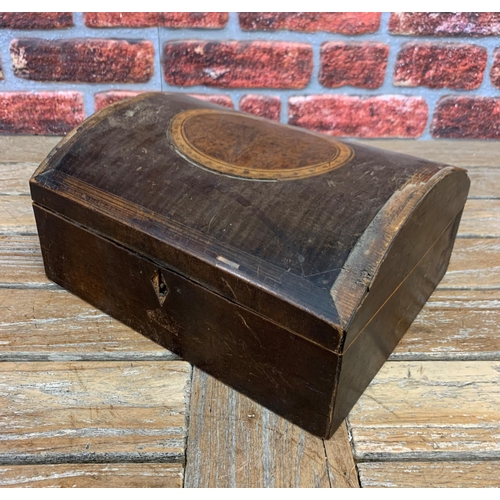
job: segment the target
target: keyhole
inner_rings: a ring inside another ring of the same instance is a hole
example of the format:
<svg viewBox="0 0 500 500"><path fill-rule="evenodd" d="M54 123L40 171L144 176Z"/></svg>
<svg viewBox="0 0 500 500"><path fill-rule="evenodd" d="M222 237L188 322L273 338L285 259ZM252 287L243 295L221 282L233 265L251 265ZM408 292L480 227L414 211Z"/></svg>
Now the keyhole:
<svg viewBox="0 0 500 500"><path fill-rule="evenodd" d="M169 292L169 289L163 274L160 269L157 269L151 279L153 286L159 302L160 306L162 306L166 299Z"/></svg>

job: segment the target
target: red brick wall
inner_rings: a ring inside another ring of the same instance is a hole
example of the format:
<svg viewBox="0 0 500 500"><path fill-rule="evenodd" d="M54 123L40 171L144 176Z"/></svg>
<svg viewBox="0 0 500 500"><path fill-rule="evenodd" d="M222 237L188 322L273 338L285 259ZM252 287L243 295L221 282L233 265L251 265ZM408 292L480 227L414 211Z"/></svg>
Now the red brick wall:
<svg viewBox="0 0 500 500"><path fill-rule="evenodd" d="M500 13L215 13L0 13L0 134L65 134L93 112L116 101L146 91L184 92L225 106L336 136L354 137L453 138L500 139Z"/></svg>

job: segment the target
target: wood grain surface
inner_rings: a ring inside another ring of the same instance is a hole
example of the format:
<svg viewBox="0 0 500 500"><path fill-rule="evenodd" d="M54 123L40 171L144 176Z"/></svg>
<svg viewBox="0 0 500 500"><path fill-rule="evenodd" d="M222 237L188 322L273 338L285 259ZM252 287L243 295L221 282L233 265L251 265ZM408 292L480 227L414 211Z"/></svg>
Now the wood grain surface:
<svg viewBox="0 0 500 500"><path fill-rule="evenodd" d="M35 171L39 164L35 162L0 162L0 182L2 194L10 194L14 195L25 194L29 194L29 179ZM490 166L478 167L472 167L468 166L467 170L472 182L469 194L469 198L499 198L500 174L500 168Z"/></svg>
<svg viewBox="0 0 500 500"><path fill-rule="evenodd" d="M469 199L466 204L457 237L500 237L500 199ZM10 234L14 233L31 234L36 234L36 229L35 222L31 205L31 200L28 196L18 195L0 196L0 234Z"/></svg>
<svg viewBox="0 0 500 500"><path fill-rule="evenodd" d="M500 289L492 290L437 290L431 297L392 354L389 360L493 360L500 361L500 330L498 326L500 322Z"/></svg>
<svg viewBox="0 0 500 500"><path fill-rule="evenodd" d="M89 462L183 462L186 431L186 408L189 393L190 365L181 361L165 362L54 362L0 363L0 463L7 464Z"/></svg>
<svg viewBox="0 0 500 500"><path fill-rule="evenodd" d="M36 234L36 226L30 197L23 195L12 195L10 196L0 196L0 234Z"/></svg>
<svg viewBox="0 0 500 500"><path fill-rule="evenodd" d="M0 465L0 488L7 488L93 488L135 488L139 487L156 488L178 488L182 487L183 469L182 464L168 463L102 463L98 464L64 464Z"/></svg>
<svg viewBox="0 0 500 500"><path fill-rule="evenodd" d="M182 361L169 362L177 357L50 282L44 272L29 194L28 181L38 163L0 163L0 301L0 376L0 418L3 436L0 447L0 487L182 487L190 372L190 366ZM41 161L36 152L32 150L32 160ZM78 364L77 360L100 362ZM82 463L97 461L101 464Z"/></svg>
<svg viewBox="0 0 500 500"><path fill-rule="evenodd" d="M0 162L31 162L40 163L48 154L60 141L63 137L51 136L0 136Z"/></svg>
<svg viewBox="0 0 500 500"><path fill-rule="evenodd" d="M500 168L496 167L469 167L466 169L471 180L471 187L469 193L469 198L491 198L496 199L500 198Z"/></svg>
<svg viewBox="0 0 500 500"><path fill-rule="evenodd" d="M469 199L466 203L458 233L458 237L500 237L500 199Z"/></svg>
<svg viewBox="0 0 500 500"><path fill-rule="evenodd" d="M179 359L174 354L148 339L66 291L57 289L0 289L0 361L29 361L122 360L168 360Z"/></svg>
<svg viewBox="0 0 500 500"><path fill-rule="evenodd" d="M35 360L40 361L59 360L138 360L175 359L175 355L69 293L63 290L15 289L0 289L0 359L7 361ZM500 359L500 330L497 326L500 322L500 290L445 290L434 293L391 356L391 360L432 359Z"/></svg>
<svg viewBox="0 0 500 500"><path fill-rule="evenodd" d="M45 274L38 236L12 235L0 235L0 287L18 288L59 288L56 284L50 281Z"/></svg>
<svg viewBox="0 0 500 500"><path fill-rule="evenodd" d="M349 420L352 430L356 460L482 460L500 459L500 411L500 361L434 361L404 362L387 362L350 413Z"/></svg>
<svg viewBox="0 0 500 500"><path fill-rule="evenodd" d="M198 369L194 369L185 483L187 487L358 487L357 476L344 424L329 441L324 441L306 432L264 408Z"/></svg>
<svg viewBox="0 0 500 500"><path fill-rule="evenodd" d="M188 459L185 486L224 485L357 486L357 471L362 487L403 487L426 486L498 487L500 470L499 427L500 298L499 251L500 144L494 142L456 141L362 141L367 144L468 168L472 184L449 271L390 358L351 413L347 423L356 452L356 471L345 426L330 441L321 442L195 369L189 430L185 426L187 393L190 386L188 365L175 359L173 355L46 280L32 217L28 186L29 176L60 138L28 137L0 137L0 360L0 421L4 438L0 442L0 486L135 486L181 487L184 459ZM93 460L100 456L103 463L67 463ZM187 456L181 441L189 434ZM139 369L141 376L129 375L129 370ZM170 366L185 368L172 374Z"/></svg>
<svg viewBox="0 0 500 500"><path fill-rule="evenodd" d="M370 146L381 148L400 153L415 156L429 160L466 168L473 166L489 166L500 167L499 156L500 144L496 141L452 140L423 141L392 139L379 139L377 140L367 140L351 141L361 143Z"/></svg>
<svg viewBox="0 0 500 500"><path fill-rule="evenodd" d="M499 321L500 291L498 231L498 198L500 191L500 145L496 143L466 143L418 145L388 141L391 149L457 165L467 167L472 184L448 272L398 346L353 410L349 417L361 487L499 487L500 451L498 444L500 414L497 409L500 405L500 338Z"/></svg>
<svg viewBox="0 0 500 500"><path fill-rule="evenodd" d="M500 255L498 251L500 247L500 235L499 238L457 238L448 273L440 284L438 288L449 288L496 287L500 282ZM30 283L34 286L54 286L45 275L38 237L34 235L6 234L0 236L0 283L7 284L15 284ZM0 220L0 232L3 226Z"/></svg>
<svg viewBox="0 0 500 500"><path fill-rule="evenodd" d="M380 139L376 140L366 140L348 141L355 143L359 143L419 157L432 161L441 162L461 167L480 166L500 166L499 157L499 147L498 142L492 141L454 140L422 141L394 139ZM56 144L60 141L62 137L24 136L0 136L0 162L41 162Z"/></svg>
<svg viewBox="0 0 500 500"><path fill-rule="evenodd" d="M451 462L440 461L436 462L392 462L358 463L358 469L362 487L388 487L411 488L419 485L423 487L467 488L484 488L491 487L496 488L500 487L500 461L457 461Z"/></svg>
<svg viewBox="0 0 500 500"><path fill-rule="evenodd" d="M498 288L500 281L500 239L496 238L458 238L455 243L447 273L439 285L439 289L443 289L456 288L460 289L481 288Z"/></svg>
<svg viewBox="0 0 500 500"><path fill-rule="evenodd" d="M12 195L29 194L29 179L35 171L38 166L38 163L28 162L23 163L11 162L0 162L0 183L2 195Z"/></svg>

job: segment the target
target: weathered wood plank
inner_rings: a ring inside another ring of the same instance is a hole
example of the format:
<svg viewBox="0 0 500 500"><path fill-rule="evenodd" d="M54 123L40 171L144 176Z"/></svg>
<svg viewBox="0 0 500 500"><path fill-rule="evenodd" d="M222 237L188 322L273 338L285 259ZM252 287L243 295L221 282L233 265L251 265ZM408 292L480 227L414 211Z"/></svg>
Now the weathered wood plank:
<svg viewBox="0 0 500 500"><path fill-rule="evenodd" d="M496 167L468 167L468 174L471 180L471 185L469 193L469 198L500 198L500 168Z"/></svg>
<svg viewBox="0 0 500 500"><path fill-rule="evenodd" d="M62 464L40 465L6 465L0 466L0 487L5 488L23 487L28 488L48 488L52 487L79 488L182 488L183 468L182 464L156 463L103 463L101 464Z"/></svg>
<svg viewBox="0 0 500 500"><path fill-rule="evenodd" d="M362 487L376 487L423 488L436 487L475 488L500 487L500 461L441 462L398 462L358 463L358 469Z"/></svg>
<svg viewBox="0 0 500 500"><path fill-rule="evenodd" d="M500 453L500 381L500 361L426 361L422 362L389 362L385 364L349 414L356 459L365 461L372 460L459 460L500 459Z"/></svg>
<svg viewBox="0 0 500 500"><path fill-rule="evenodd" d="M500 166L500 143L496 141L452 140L424 141L393 139L379 140L364 140L356 141L367 145L401 153L419 157L432 161L440 162L460 167L481 166L487 166L496 167Z"/></svg>
<svg viewBox="0 0 500 500"><path fill-rule="evenodd" d="M461 237L500 237L500 197L497 199L469 199L465 206L464 212L458 233ZM5 233L10 233L17 232L34 234L36 230L30 196L14 195L12 196L0 196L0 232ZM500 184L490 188L499 192Z"/></svg>
<svg viewBox="0 0 500 500"><path fill-rule="evenodd" d="M194 369L185 479L185 487L353 487L358 486L355 468L344 424L330 441L326 442L309 434L269 411L197 369Z"/></svg>
<svg viewBox="0 0 500 500"><path fill-rule="evenodd" d="M31 162L20 163L10 162L8 163L0 163L0 194L23 195L29 194L29 180L39 164ZM471 187L469 197L474 198L500 198L500 169L493 167L467 167L468 174L471 179Z"/></svg>
<svg viewBox="0 0 500 500"><path fill-rule="evenodd" d="M38 163L32 163L26 162L24 163L0 163L0 194L5 195L5 194L12 195L25 195L29 194L29 180L32 175L38 166Z"/></svg>
<svg viewBox="0 0 500 500"><path fill-rule="evenodd" d="M180 462L184 460L187 394L190 377L190 364L180 361L164 362L144 362L0 363L0 463L5 464L92 462Z"/></svg>
<svg viewBox="0 0 500 500"><path fill-rule="evenodd" d="M392 354L389 360L493 360L500 361L500 327L500 290L436 290L417 317Z"/></svg>
<svg viewBox="0 0 500 500"><path fill-rule="evenodd" d="M360 487L356 466L354 461L353 450L351 444L346 421L344 421L334 435L328 440L323 440L327 461L327 467L330 483L330 487L335 488L356 488Z"/></svg>
<svg viewBox="0 0 500 500"><path fill-rule="evenodd" d="M463 237L500 237L500 199L469 199L466 203L458 234ZM16 226L20 227L19 231L24 232L28 231L34 234L36 231L30 197L26 196L0 196L0 230L4 233L8 231L13 232Z"/></svg>
<svg viewBox="0 0 500 500"><path fill-rule="evenodd" d="M36 234L36 225L30 196L20 195L13 195L11 196L0 196L0 234Z"/></svg>
<svg viewBox="0 0 500 500"><path fill-rule="evenodd" d="M38 360L132 360L175 359L175 355L86 303L77 297L63 290L25 289L0 289L0 360L7 361ZM500 359L500 290L435 291L390 358L395 360Z"/></svg>
<svg viewBox="0 0 500 500"><path fill-rule="evenodd" d="M46 277L43 266L43 261L39 244L38 236L6 235L0 235L0 286L18 287L29 288L50 287L54 288L58 287Z"/></svg>
<svg viewBox="0 0 500 500"><path fill-rule="evenodd" d="M389 139L385 140L358 140L357 142L384 149L411 155L434 161L465 167L474 166L500 166L500 145L495 141L481 141L465 140L455 141L451 140L425 141L403 140L399 139L393 140ZM0 136L0 161L27 162L41 162L55 145L60 141L62 137L24 136Z"/></svg>
<svg viewBox="0 0 500 500"><path fill-rule="evenodd" d="M500 239L494 238L488 238L470 239L456 239L447 273L439 284L439 289L448 288L500 288Z"/></svg>
<svg viewBox="0 0 500 500"><path fill-rule="evenodd" d="M176 359L173 354L71 294L62 290L33 290L0 289L0 359L5 361L32 360L163 359ZM458 291L435 291L390 358L395 360L456 359L500 359L500 290L470 290Z"/></svg>
<svg viewBox="0 0 500 500"><path fill-rule="evenodd" d="M458 233L459 237L500 237L500 199L470 199L466 202Z"/></svg>
<svg viewBox="0 0 500 500"><path fill-rule="evenodd" d="M2 324L3 341L8 343L2 353L8 359L22 359L26 355L33 359L45 360L49 356L75 356L79 359L98 359L91 356L101 356L106 359L113 356L120 356L113 338L103 338L101 332L111 328L109 335L120 335L118 343L124 347L123 356L133 355L125 346L137 345L130 337L135 335L140 346L139 351L135 350L133 356L162 356L169 357L170 353L163 350L104 315L69 294L38 290L25 294L4 290L1 295L4 307L14 312L23 310L29 312L37 311L36 317L10 316L6 323L13 323L7 328ZM499 358L498 331L495 326L498 317L497 292L492 291L492 297L484 301L472 291L464 291L456 304L453 297L445 304L431 300L405 336L393 355L414 359L474 359L483 354L483 359ZM444 288L483 287L499 287L500 279L497 248L498 239L462 239L457 240L449 271L439 286ZM22 286L51 286L43 271L41 255L37 252L38 242L36 237L0 237L0 265L3 283ZM92 345L95 333L87 329L96 325L102 342ZM19 335L17 325L21 325L27 334ZM467 313L458 312L456 307L467 308ZM65 332L69 329L75 336L68 338ZM23 308L15 308L18 303L26 304ZM27 344L24 339L31 339Z"/></svg>
<svg viewBox="0 0 500 500"><path fill-rule="evenodd" d="M57 144L63 137L43 136L22 136L0 136L0 162L36 162L40 163Z"/></svg>
<svg viewBox="0 0 500 500"><path fill-rule="evenodd" d="M488 199L469 199L466 203L464 212L458 232L458 237L500 237L500 200ZM13 234L17 233L26 234L36 234L36 226L30 197L21 195L13 196L0 196L0 234Z"/></svg>
<svg viewBox="0 0 500 500"><path fill-rule="evenodd" d="M94 308L79 298L63 290L15 289L0 289L0 361L19 361L120 360L132 360L177 359L177 356L107 315Z"/></svg>
<svg viewBox="0 0 500 500"><path fill-rule="evenodd" d="M500 288L500 239L494 238L465 238L456 240L448 271L438 288L471 288L475 287L490 288ZM0 283L31 283L35 286L43 286L51 283L45 276L43 269L43 264L37 236L25 235L0 235Z"/></svg>

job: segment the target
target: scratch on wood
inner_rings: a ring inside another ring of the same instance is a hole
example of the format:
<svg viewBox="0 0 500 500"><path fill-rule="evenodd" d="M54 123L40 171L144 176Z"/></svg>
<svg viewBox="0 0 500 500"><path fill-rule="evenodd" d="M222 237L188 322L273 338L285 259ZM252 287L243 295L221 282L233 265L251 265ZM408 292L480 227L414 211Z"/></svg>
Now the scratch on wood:
<svg viewBox="0 0 500 500"><path fill-rule="evenodd" d="M226 279L222 278L221 278L222 280L227 286L230 290L233 296L233 299L237 300L237 297L234 291Z"/></svg>

